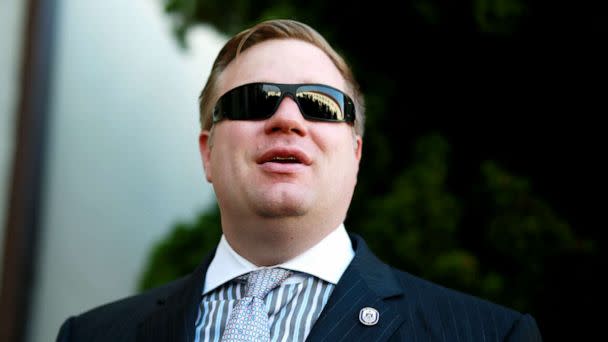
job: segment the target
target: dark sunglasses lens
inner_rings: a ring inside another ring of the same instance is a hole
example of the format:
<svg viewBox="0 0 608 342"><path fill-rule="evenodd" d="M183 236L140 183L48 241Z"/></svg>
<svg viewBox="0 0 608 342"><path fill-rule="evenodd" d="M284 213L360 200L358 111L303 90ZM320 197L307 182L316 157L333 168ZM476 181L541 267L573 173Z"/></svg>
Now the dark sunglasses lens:
<svg viewBox="0 0 608 342"><path fill-rule="evenodd" d="M248 84L234 89L223 95L220 99L218 108L222 117L225 117L232 120L255 120L268 118L273 112L281 95L280 89L274 85L258 84Z"/></svg>
<svg viewBox="0 0 608 342"><path fill-rule="evenodd" d="M264 119L269 117L273 114L282 95L281 91L278 86L267 84L259 84L254 92L253 90L250 97L244 102L249 102L250 106L249 110L252 114L254 119Z"/></svg>
<svg viewBox="0 0 608 342"><path fill-rule="evenodd" d="M296 96L301 109L304 115L312 119L327 121L344 121L345 119L343 108L344 99L344 95L340 92L331 88L315 86L300 86L297 91Z"/></svg>

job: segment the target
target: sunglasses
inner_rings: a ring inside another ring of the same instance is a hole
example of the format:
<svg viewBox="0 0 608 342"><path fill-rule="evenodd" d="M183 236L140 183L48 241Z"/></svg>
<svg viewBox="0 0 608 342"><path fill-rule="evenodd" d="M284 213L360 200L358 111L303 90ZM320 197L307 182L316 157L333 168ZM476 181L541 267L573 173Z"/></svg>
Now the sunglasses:
<svg viewBox="0 0 608 342"><path fill-rule="evenodd" d="M261 120L269 118L275 113L279 105L285 96L289 96L296 102L303 117L309 120L333 122L346 122L351 123L355 121L355 106L351 98L343 92L335 88L319 84L286 84L264 83L250 83L234 88L220 97L213 111L213 122L215 123L226 118L232 120Z"/></svg>

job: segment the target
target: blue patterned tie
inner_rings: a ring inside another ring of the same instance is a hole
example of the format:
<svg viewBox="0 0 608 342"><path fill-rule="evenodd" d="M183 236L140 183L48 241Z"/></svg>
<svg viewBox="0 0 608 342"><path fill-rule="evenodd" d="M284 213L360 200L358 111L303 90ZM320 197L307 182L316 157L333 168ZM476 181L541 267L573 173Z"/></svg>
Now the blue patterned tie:
<svg viewBox="0 0 608 342"><path fill-rule="evenodd" d="M268 313L265 306L264 299L271 290L277 287L293 273L291 271L279 268L267 268L255 271L244 276L247 281L245 289L246 295L237 301L227 323L221 340L222 342L267 341L270 339Z"/></svg>

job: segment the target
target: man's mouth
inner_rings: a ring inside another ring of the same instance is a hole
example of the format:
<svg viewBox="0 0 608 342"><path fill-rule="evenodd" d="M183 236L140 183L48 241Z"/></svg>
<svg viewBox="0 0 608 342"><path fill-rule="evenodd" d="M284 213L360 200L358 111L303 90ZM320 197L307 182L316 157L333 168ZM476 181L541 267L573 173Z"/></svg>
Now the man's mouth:
<svg viewBox="0 0 608 342"><path fill-rule="evenodd" d="M256 161L259 164L273 163L282 164L296 164L309 165L312 163L311 159L307 154L300 150L296 148L271 148L262 154Z"/></svg>
<svg viewBox="0 0 608 342"><path fill-rule="evenodd" d="M270 159L269 162L284 163L301 163L298 159L297 157L293 156L284 157L278 156L276 156Z"/></svg>

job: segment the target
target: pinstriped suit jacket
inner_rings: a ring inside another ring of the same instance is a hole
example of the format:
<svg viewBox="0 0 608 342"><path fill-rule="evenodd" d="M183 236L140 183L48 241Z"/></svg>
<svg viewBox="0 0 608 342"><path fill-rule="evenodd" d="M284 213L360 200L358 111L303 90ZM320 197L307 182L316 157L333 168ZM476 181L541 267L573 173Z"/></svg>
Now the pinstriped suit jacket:
<svg viewBox="0 0 608 342"><path fill-rule="evenodd" d="M542 341L535 321L532 317L486 301L442 287L393 268L383 263L374 256L360 237L351 234L355 256L334 290L328 302L308 336L307 341L514 341ZM151 291L94 309L81 315L69 318L62 326L57 338L59 342L135 341L171 342L193 341L194 324L207 268L214 252L190 275ZM379 311L379 320L376 325L368 326L359 323L359 311L365 307L372 307Z"/></svg>

